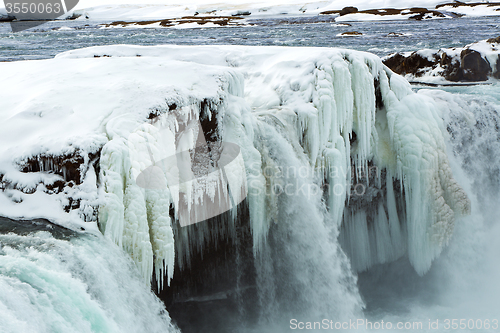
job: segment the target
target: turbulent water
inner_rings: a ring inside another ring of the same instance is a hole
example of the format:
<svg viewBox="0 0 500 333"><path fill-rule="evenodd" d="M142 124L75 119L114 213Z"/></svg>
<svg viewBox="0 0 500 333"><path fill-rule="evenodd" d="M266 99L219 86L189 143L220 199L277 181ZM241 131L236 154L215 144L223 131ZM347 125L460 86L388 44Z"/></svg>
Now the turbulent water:
<svg viewBox="0 0 500 333"><path fill-rule="evenodd" d="M452 320L466 324L461 331L498 332L500 301L500 267L498 263L500 230L498 197L500 190L500 85L495 83L489 86L453 87L446 91L421 89L418 93L433 98L439 107L447 133L447 148L453 173L472 201L472 215L457 220L453 239L425 276L418 275L406 257L388 264L377 265L357 275L357 288L346 290L344 286L355 285L356 275L349 272L348 258L328 239L333 231L325 227L325 210L320 197L303 196L281 197L276 204L288 208L278 211L277 220L288 222L272 225L269 238L271 246L260 253L255 268L260 274L261 295L260 318L269 318L258 325L255 331L290 332L290 319L297 313L304 315L295 319L305 322L319 320L333 312L343 317L355 316L374 322L411 323L413 331L451 331ZM42 221L28 225L2 219L0 225L0 332L159 332L174 331L164 306L143 284L130 259L104 237L75 234ZM184 30L152 29L102 30L91 27L76 31L55 31L50 29L61 25L57 22L42 26L36 32L8 33L6 24L0 24L0 60L21 60L47 58L66 50L78 47L121 43L147 45L166 43L195 44L233 44L343 47L371 51L380 55L429 47L453 47L493 36L499 31L496 19L462 19L422 22L354 23L352 27L338 27L328 23L278 25L272 21L248 28L190 29ZM285 166L301 164L287 150L291 149L289 143L274 132L275 128L263 123L260 132L265 142L273 142L266 147L274 163ZM364 37L344 38L335 36L348 29L364 32ZM390 32L406 33L408 37L385 37ZM245 331L245 326L232 323L232 331ZM439 320L439 330L428 326ZM330 274L339 280L329 281L324 277ZM367 325L360 325L355 331L364 331ZM271 266L269 258L279 258ZM414 323L423 324L415 330ZM375 331L394 331L386 328ZM276 281L265 281L265 276ZM318 278L310 282L311 275Z"/></svg>
<svg viewBox="0 0 500 333"><path fill-rule="evenodd" d="M434 322L439 319L439 331L447 331L445 324L452 322L447 320L457 319L468 324L459 331L472 332L498 332L498 326L483 326L487 322L491 323L499 317L500 301L500 288L498 281L500 270L498 259L500 248L497 240L500 234L498 198L500 188L499 173L500 140L499 128L500 120L499 83L487 87L449 88L447 94L441 90L423 90L418 93L430 95L438 103L449 132L448 150L452 160L454 174L470 195L473 207L471 216L462 218L457 222L454 236L449 247L435 262L425 277L419 277L408 267L408 263L404 260L376 267L368 272L360 274L359 279L360 290L368 304L365 313L369 319L377 320L411 322L423 322L424 331L434 331L428 327L429 320Z"/></svg>
<svg viewBox="0 0 500 333"><path fill-rule="evenodd" d="M7 332L138 332L174 332L169 316L162 303L151 294L136 271L131 260L110 242L101 236L81 235L43 221L17 222L0 218L0 332Z"/></svg>

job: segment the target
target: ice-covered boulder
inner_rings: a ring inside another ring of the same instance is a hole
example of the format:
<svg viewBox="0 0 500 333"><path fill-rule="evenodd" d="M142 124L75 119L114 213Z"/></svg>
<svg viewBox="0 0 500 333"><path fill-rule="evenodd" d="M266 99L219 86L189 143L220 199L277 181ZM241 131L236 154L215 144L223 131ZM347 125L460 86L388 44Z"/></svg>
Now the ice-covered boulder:
<svg viewBox="0 0 500 333"><path fill-rule="evenodd" d="M384 63L395 72L402 75L406 75L409 80L414 80L418 78L430 83L435 82L439 82L439 78L443 78L448 81L457 82L471 82L486 81L491 77L500 78L500 49L499 38L492 38L487 40L482 41L468 45L462 48L455 48L435 50L422 50L409 53L396 53L389 56L384 59Z"/></svg>

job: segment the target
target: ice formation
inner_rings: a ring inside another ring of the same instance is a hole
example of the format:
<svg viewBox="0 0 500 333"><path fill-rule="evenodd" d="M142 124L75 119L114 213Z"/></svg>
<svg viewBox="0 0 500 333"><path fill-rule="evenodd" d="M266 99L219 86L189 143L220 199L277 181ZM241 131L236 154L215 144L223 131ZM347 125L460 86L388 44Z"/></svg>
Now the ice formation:
<svg viewBox="0 0 500 333"><path fill-rule="evenodd" d="M444 48L439 50L425 49L413 52L397 53L392 54L384 58L384 63L394 71L402 75L410 82L424 82L431 85L448 84L451 82L470 82L485 81L500 78L500 37L496 37L469 44L463 47Z"/></svg>
<svg viewBox="0 0 500 333"><path fill-rule="evenodd" d="M99 172L88 171L83 184L96 186L94 205L99 205L99 225L102 232L131 255L146 281L150 281L155 269L161 286L172 278L175 255L172 225L183 211L189 213L209 201L227 202L229 185L234 202L240 202L247 193L255 256L261 260L261 270L266 271L265 257L267 242L273 225L295 242L287 251L309 249L317 268L300 274L310 274L297 282L333 275L344 282L348 273L341 269L343 259L335 239L339 238L355 270L363 271L375 264L394 260L406 254L418 274L425 273L451 237L456 215L469 213L470 203L465 193L453 178L446 153L441 120L432 99L413 93L407 81L387 69L375 55L341 49L219 46L159 46L151 47L115 46L90 48L63 53L52 60L0 65L7 78L1 81L2 101L2 142L2 157L0 172L3 176L2 215L16 215L31 196L51 197L41 187L49 177L62 178L55 172L21 172L12 161L26 160L49 150L52 156L62 156L70 146L86 153L100 151ZM175 176L189 170L179 170L177 165L166 165L151 174L159 188L142 188L137 179L142 172L168 157L195 148L199 130L195 125L204 119L215 120L215 142L229 142L240 146L242 156L228 166L224 184L216 180L175 182ZM41 138L35 146L32 140L10 141L7 136L12 117L22 119L23 125L36 128L36 121L45 120L46 127L35 132ZM197 239L183 234L176 240L200 248L209 237L225 237L200 226L202 233ZM325 285L331 297L345 297L348 292L330 281ZM16 70L22 66L22 72L38 79L25 84L25 92L14 90L26 77ZM15 203L16 189L28 187L35 190L20 195L23 202ZM70 129L80 129L77 134L68 129L57 132L56 116ZM181 126L193 128L183 133L184 139L175 139ZM178 254L180 260L189 260L189 248ZM77 225L88 226L76 215L71 215ZM352 294L352 308L361 302ZM86 210L82 205L69 212ZM372 177L365 171L376 168ZM305 266L313 259L302 258ZM57 83L51 77L65 78ZM238 214L232 205L233 219ZM318 244L318 239L330 245Z"/></svg>

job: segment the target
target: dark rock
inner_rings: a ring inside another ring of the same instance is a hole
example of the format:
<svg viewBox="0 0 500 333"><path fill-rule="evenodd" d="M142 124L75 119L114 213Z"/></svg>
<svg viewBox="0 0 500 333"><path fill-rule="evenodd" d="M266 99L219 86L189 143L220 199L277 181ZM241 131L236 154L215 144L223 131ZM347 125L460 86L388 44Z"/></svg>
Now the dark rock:
<svg viewBox="0 0 500 333"><path fill-rule="evenodd" d="M402 54L398 53L384 60L384 64L390 68L391 70L400 75L411 74L415 76L421 76L425 73L425 69L432 67L436 64L436 61L432 62L422 56L416 52L413 52L410 56L406 57Z"/></svg>
<svg viewBox="0 0 500 333"><path fill-rule="evenodd" d="M80 14L73 12L73 14L65 19L68 20L73 20L77 19L83 15L81 14Z"/></svg>
<svg viewBox="0 0 500 333"><path fill-rule="evenodd" d="M251 12L247 11L239 11L236 13L231 15L234 16L247 16L251 15Z"/></svg>
<svg viewBox="0 0 500 333"><path fill-rule="evenodd" d="M492 75L494 78L499 79L500 79L500 56L499 54L497 59L496 66L496 70Z"/></svg>
<svg viewBox="0 0 500 333"><path fill-rule="evenodd" d="M170 27L183 24L195 23L199 25L203 25L207 23L212 23L221 26L233 25L237 25L238 20L242 20L243 18L239 16L217 16L213 17L205 16L199 16L196 15L192 16L187 16L179 18L166 19L162 20L135 21L116 21L109 24L102 25L106 27L120 26L124 27L132 25L144 26L159 23L163 27Z"/></svg>
<svg viewBox="0 0 500 333"><path fill-rule="evenodd" d="M446 80L455 82L460 80L461 79L461 75L460 62L455 59L456 58L450 57L447 53L443 53L440 60L440 65L444 70L442 74Z"/></svg>
<svg viewBox="0 0 500 333"><path fill-rule="evenodd" d="M462 80L469 81L486 81L488 78L488 76L491 72L491 68L488 62L483 58L479 52L470 49L466 49L461 52L461 62L462 76Z"/></svg>
<svg viewBox="0 0 500 333"><path fill-rule="evenodd" d="M385 105L383 101L382 93L380 87L380 83L379 79L375 79L374 82L375 93L376 101L376 107L378 110L383 109Z"/></svg>
<svg viewBox="0 0 500 333"><path fill-rule="evenodd" d="M76 153L61 156L45 155L41 155L28 158L23 164L21 170L24 173L48 172L56 174L62 177L68 183L72 181L78 186L82 183L85 176L81 167L85 162L84 156L79 152L74 152ZM90 158L95 159L96 155Z"/></svg>
<svg viewBox="0 0 500 333"><path fill-rule="evenodd" d="M362 33L355 31L347 31L349 32L345 32L340 35L344 36L359 36L363 35Z"/></svg>
<svg viewBox="0 0 500 333"><path fill-rule="evenodd" d="M81 205L81 199L71 197L66 190L82 184L89 170L92 166L95 171L97 177L99 177L100 165L99 166L101 149L94 152L85 152L80 150L76 150L72 153L63 155L58 155L42 154L30 157L23 161L20 161L19 168L22 173L37 173L41 172L59 175L60 179L55 178L53 181L41 181L40 184L43 185L43 191L48 195L63 193L66 198L63 202L63 207L66 212L79 209ZM0 190L11 189L15 189L27 194L32 194L36 192L36 188L29 187L25 188L8 179L0 178ZM98 206L94 206L92 212L86 213L82 216L86 222L97 221Z"/></svg>
<svg viewBox="0 0 500 333"><path fill-rule="evenodd" d="M401 9L387 8L385 9L372 9L360 11L360 13L361 13L384 16L397 15L401 14L402 10Z"/></svg>
<svg viewBox="0 0 500 333"><path fill-rule="evenodd" d="M445 17L446 15L436 10L430 10L426 8L416 7L404 9L389 8L377 9L359 10L355 7L346 7L341 10L333 10L321 12L320 14L338 14L341 16L349 14L357 13L364 14L369 14L382 16L403 15L413 15L408 18L413 19L420 20L435 17Z"/></svg>
<svg viewBox="0 0 500 333"><path fill-rule="evenodd" d="M446 80L455 82L460 81L486 81L491 71L489 63L484 59L482 57L480 53L471 49L467 48L461 51L460 60L451 57L447 54L443 53L440 61L440 65L444 70L442 74Z"/></svg>
<svg viewBox="0 0 500 333"><path fill-rule="evenodd" d="M391 32L387 34L386 37L404 37L405 35L401 33Z"/></svg>
<svg viewBox="0 0 500 333"><path fill-rule="evenodd" d="M420 20L424 19L424 14L422 13L415 15L409 17L409 19L416 20L420 21Z"/></svg>
<svg viewBox="0 0 500 333"><path fill-rule="evenodd" d="M447 14L453 18L460 18L466 16L466 14L459 13L453 12L447 12Z"/></svg>
<svg viewBox="0 0 500 333"><path fill-rule="evenodd" d="M400 53L396 53L383 60L383 63L388 67L394 72L403 76L406 72L404 68L404 62L406 59L406 57Z"/></svg>
<svg viewBox="0 0 500 333"><path fill-rule="evenodd" d="M16 18L13 16L9 16L11 15L4 16L0 15L0 22L11 22L15 20Z"/></svg>
<svg viewBox="0 0 500 333"><path fill-rule="evenodd" d="M470 48L469 46L461 50L460 56L451 55L445 50L434 53L434 59L428 59L415 52L408 57L398 53L384 59L384 64L396 73L403 75L407 74L411 74L416 77L420 77L430 70L439 67L442 69L439 74L449 81L456 82L470 82L487 81L490 75L496 78L500 78L500 68L493 73L489 62L482 57L481 53ZM500 54L497 63L500 63ZM498 39L492 39L488 41L495 41Z"/></svg>
<svg viewBox="0 0 500 333"><path fill-rule="evenodd" d="M475 3L469 2L465 3L460 1L455 0L454 2L440 4L435 7L437 9L448 6L450 6L454 8L463 7L469 7L484 6L491 7L500 6L500 2L473 2Z"/></svg>
<svg viewBox="0 0 500 333"><path fill-rule="evenodd" d="M238 205L238 217L233 224L230 212L195 225L181 227L176 221L173 225L176 253L175 273L169 287L160 290L156 287L158 277L154 273L153 280L154 291L165 304L172 319L181 330L186 333L209 332L231 333L238 331L234 328L243 325L250 328L259 321L259 301L256 287L257 281L257 276L248 206L248 201ZM195 245L198 239L205 239L206 243L201 246ZM204 229L211 233L210 237L203 236ZM175 219L173 210L171 218ZM207 224L202 229L202 224ZM234 232L229 231L234 227Z"/></svg>
<svg viewBox="0 0 500 333"><path fill-rule="evenodd" d="M0 234L5 234L14 233L18 235L25 236L29 235L37 231L42 231L51 233L54 238L64 240L69 240L73 238L78 237L78 232L64 227L45 219L21 220L14 220L0 216Z"/></svg>
<svg viewBox="0 0 500 333"><path fill-rule="evenodd" d="M493 38L488 39L487 42L490 43L500 43L500 35L499 37Z"/></svg>
<svg viewBox="0 0 500 333"><path fill-rule="evenodd" d="M344 7L340 12L340 16L346 15L349 14L356 13L358 12L358 8L350 6L348 7Z"/></svg>
<svg viewBox="0 0 500 333"><path fill-rule="evenodd" d="M442 18L446 16L445 15L439 11L431 10L424 8L415 7L410 9L410 13L408 14L415 14L417 15L410 16L409 19L421 20L433 17L438 17Z"/></svg>

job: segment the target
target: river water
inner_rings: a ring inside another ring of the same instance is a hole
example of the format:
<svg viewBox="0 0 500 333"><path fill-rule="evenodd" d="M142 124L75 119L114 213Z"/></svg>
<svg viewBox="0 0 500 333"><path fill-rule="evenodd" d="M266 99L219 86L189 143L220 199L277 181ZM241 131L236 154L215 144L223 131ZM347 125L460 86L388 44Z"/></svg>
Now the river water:
<svg viewBox="0 0 500 333"><path fill-rule="evenodd" d="M500 29L499 18L462 18L422 21L360 22L352 22L350 26L339 25L333 22L301 23L299 19L291 23L280 23L281 19L252 21L256 25L244 27L196 28L192 29L150 28L103 29L99 23L82 21L51 22L20 33L12 33L8 23L0 23L0 61L24 60L50 58L61 52L72 49L93 46L119 44L149 45L166 44L201 45L210 44L296 46L339 47L371 52L381 56L400 51L412 51L426 48L459 47L480 40L498 36ZM336 36L347 31L357 31L364 35L355 37ZM387 36L391 33L402 34L402 36ZM74 29L72 30L58 30L62 27Z"/></svg>
<svg viewBox="0 0 500 333"><path fill-rule="evenodd" d="M500 177L499 164L500 84L495 83L485 86L451 87L430 90L415 86L419 93L428 94L443 106L442 115L449 127L448 149L455 175L471 196L473 207L472 216L459 220L452 243L425 277L418 277L406 260L378 266L360 275L358 285L366 307L364 314L370 321L421 322L423 327L415 331L432 331L430 323L439 320L441 331L456 331L451 328L446 330L446 320L465 320L469 327L459 331L482 332L499 332L500 309L498 279L500 275L498 262L500 229L498 225ZM41 332L99 331L106 332L139 332L141 327L156 331L171 329L169 319L153 296L141 289L137 274L131 272L131 263L101 237L79 237L41 221L23 225L3 218L0 222L0 302L0 332L21 332L36 328ZM498 35L500 24L497 18L463 18L450 20L376 22L358 22L346 27L330 22L303 23L299 21L283 23L278 20L253 21L254 26L242 27L180 29L116 28L104 29L98 23L82 21L51 22L28 31L13 34L8 23L0 23L0 61L15 61L51 58L60 52L83 47L118 44L152 45L163 44L182 44L187 45L214 44L296 46L338 47L371 52L381 56L400 51L412 51L427 48L456 47ZM455 103L457 108L474 116L477 124L467 128L461 116L454 116L449 107ZM358 31L364 35L356 37L341 37L337 35L347 31ZM42 292L47 284L67 287ZM143 308L151 309L146 317L139 314ZM18 292L19 296L13 304L12 294ZM72 309L65 308L64 299L72 305ZM118 275L123 276L117 281L111 281ZM389 37L390 32L402 35ZM94 307L96 299L102 305Z"/></svg>

